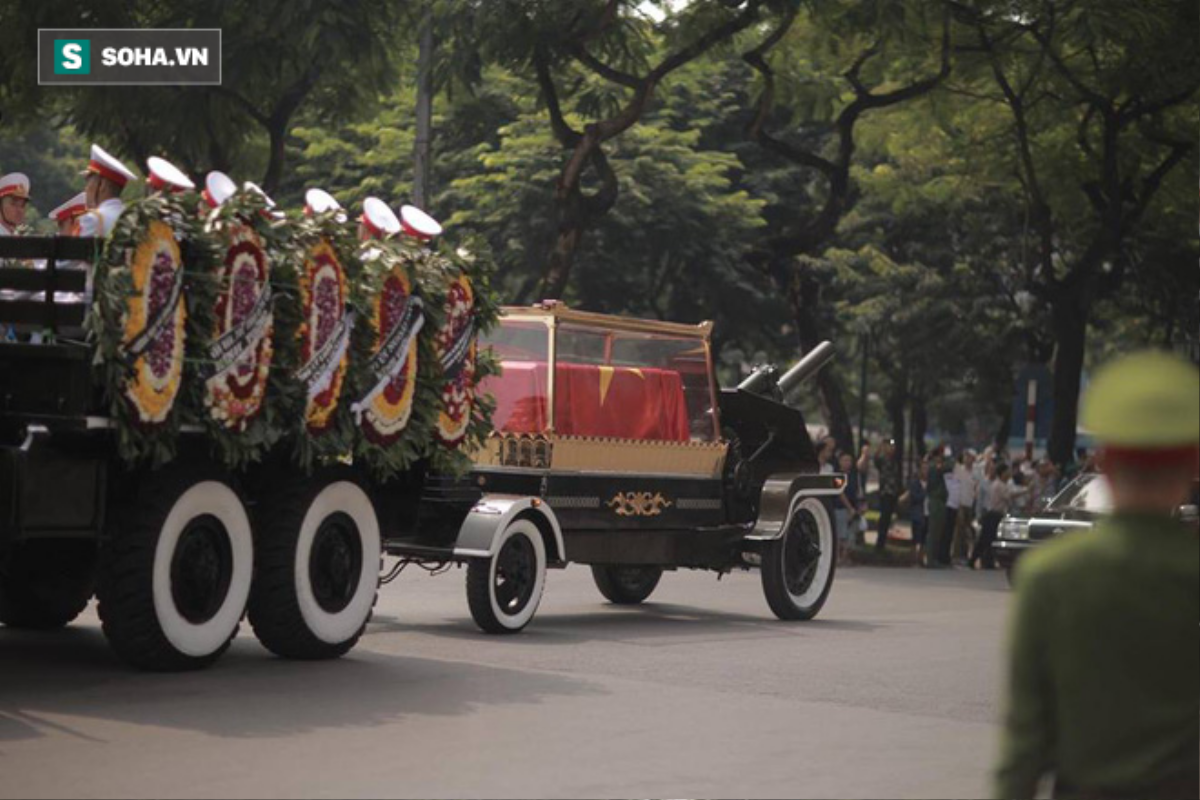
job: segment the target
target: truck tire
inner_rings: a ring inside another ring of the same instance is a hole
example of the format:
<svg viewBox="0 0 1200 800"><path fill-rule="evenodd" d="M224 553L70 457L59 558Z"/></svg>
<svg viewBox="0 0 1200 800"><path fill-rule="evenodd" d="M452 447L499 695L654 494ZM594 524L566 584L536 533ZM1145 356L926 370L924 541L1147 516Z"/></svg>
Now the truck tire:
<svg viewBox="0 0 1200 800"><path fill-rule="evenodd" d="M274 654L286 658L312 660L337 658L352 650L364 631L377 598L382 550L378 518L371 499L350 472L337 470L277 486L258 506L258 571L250 597L249 620L259 641Z"/></svg>
<svg viewBox="0 0 1200 800"><path fill-rule="evenodd" d="M473 619L481 630L490 634L513 634L522 630L533 618L544 590L547 566L547 554L541 533L532 520L518 519L508 525L497 542L495 554L490 558L472 559L468 565L467 580L468 603Z"/></svg>
<svg viewBox="0 0 1200 800"><path fill-rule="evenodd" d="M143 474L133 496L114 507L106 526L97 591L104 634L118 655L133 666L152 671L181 671L208 667L224 653L235 635L246 607L252 577L254 553L250 520L237 493L214 473L169 466L157 472Z"/></svg>
<svg viewBox="0 0 1200 800"><path fill-rule="evenodd" d="M54 630L68 625L85 609L94 591L96 560L96 545L90 541L56 540L37 540L16 545L0 572L0 623L12 628L32 630Z"/></svg>
<svg viewBox="0 0 1200 800"><path fill-rule="evenodd" d="M827 510L818 497L801 497L794 500L782 537L767 543L762 555L761 571L764 594L773 613L781 620L809 620L816 616L824 604L832 586L836 565L836 552L832 527Z"/></svg>
<svg viewBox="0 0 1200 800"><path fill-rule="evenodd" d="M604 597L614 604L623 605L634 605L642 603L651 595L659 583L663 573L662 568L654 566L620 565L593 565L591 569L596 586Z"/></svg>

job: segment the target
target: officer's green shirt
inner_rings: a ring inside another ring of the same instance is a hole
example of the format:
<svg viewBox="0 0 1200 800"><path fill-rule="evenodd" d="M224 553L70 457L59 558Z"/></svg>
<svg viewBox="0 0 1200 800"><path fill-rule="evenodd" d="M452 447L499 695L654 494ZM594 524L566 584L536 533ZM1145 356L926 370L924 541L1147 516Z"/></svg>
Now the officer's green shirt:
<svg viewBox="0 0 1200 800"><path fill-rule="evenodd" d="M1053 772L1059 784L1085 790L1127 791L1188 775L1195 776L1200 766L1200 654L1197 625L1200 621L1200 539L1195 530L1167 517L1121 514L1099 523L1093 530L1063 537L1024 557L1018 568L1009 668L1009 704L996 788L998 798L1032 797L1040 776Z"/></svg>

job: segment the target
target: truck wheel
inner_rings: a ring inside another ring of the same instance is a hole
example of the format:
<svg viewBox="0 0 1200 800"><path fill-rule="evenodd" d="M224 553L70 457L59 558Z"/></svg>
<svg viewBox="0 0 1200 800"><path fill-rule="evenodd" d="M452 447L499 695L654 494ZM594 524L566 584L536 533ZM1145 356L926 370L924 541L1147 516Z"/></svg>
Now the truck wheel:
<svg viewBox="0 0 1200 800"><path fill-rule="evenodd" d="M636 605L647 599L653 592L659 583L663 573L662 568L653 566L623 566L593 565L591 569L596 586L604 597L614 604L623 605Z"/></svg>
<svg viewBox="0 0 1200 800"><path fill-rule="evenodd" d="M764 592L770 608L777 617L784 620L809 620L816 616L825 602L833 582L836 558L832 528L827 511L819 499L808 497L795 501L781 538L768 543L763 553L761 570Z"/></svg>
<svg viewBox="0 0 1200 800"><path fill-rule="evenodd" d="M85 609L93 593L96 562L96 548L93 542L61 540L39 540L17 544L0 573L0 623L13 628L33 630L52 630L68 625Z"/></svg>
<svg viewBox="0 0 1200 800"><path fill-rule="evenodd" d="M473 618L482 631L492 634L510 634L519 632L531 621L537 609L544 589L547 565L545 545L538 527L529 519L518 519L509 525L500 537L495 554L489 559L472 559L468 566L467 581L468 604Z"/></svg>
<svg viewBox="0 0 1200 800"><path fill-rule="evenodd" d="M274 654L287 658L313 660L338 658L353 648L363 633L376 600L380 577L381 539L378 519L371 499L349 473L321 474L280 487L261 502L258 518L258 572L250 598L249 619L259 641Z"/></svg>
<svg viewBox="0 0 1200 800"><path fill-rule="evenodd" d="M253 544L250 522L241 499L226 481L169 466L160 472L144 474L133 498L115 508L106 527L97 592L104 633L119 656L133 666L154 671L179 671L207 667L223 654L235 635L246 606L253 570Z"/></svg>

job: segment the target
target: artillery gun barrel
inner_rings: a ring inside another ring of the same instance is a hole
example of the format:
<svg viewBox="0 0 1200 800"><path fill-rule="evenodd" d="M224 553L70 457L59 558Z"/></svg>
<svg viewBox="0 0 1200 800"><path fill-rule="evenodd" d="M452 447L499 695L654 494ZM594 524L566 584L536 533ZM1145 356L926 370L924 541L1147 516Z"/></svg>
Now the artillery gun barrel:
<svg viewBox="0 0 1200 800"><path fill-rule="evenodd" d="M833 344L826 340L816 346L779 379L778 386L782 394L786 396L790 391L816 373L830 361L832 360L836 352Z"/></svg>
<svg viewBox="0 0 1200 800"><path fill-rule="evenodd" d="M757 368L738 385L737 389L757 394L769 394L774 383L775 368L770 365L762 365Z"/></svg>

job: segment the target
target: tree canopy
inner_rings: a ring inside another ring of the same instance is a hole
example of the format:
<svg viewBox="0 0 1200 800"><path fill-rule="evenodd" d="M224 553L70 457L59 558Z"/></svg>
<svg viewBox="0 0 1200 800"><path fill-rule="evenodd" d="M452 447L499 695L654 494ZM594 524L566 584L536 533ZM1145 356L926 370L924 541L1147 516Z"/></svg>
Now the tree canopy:
<svg viewBox="0 0 1200 800"><path fill-rule="evenodd" d="M1018 370L1029 361L1054 368L1056 413L1051 452L1060 461L1071 458L1081 375L1115 349L1149 343L1198 353L1200 275L1193 223L1199 62L1195 10L1167 0L1131 4L1108 0L959 1L643 0L432 0L399 4L377 0L86 2L70 6L16 0L0 8L0 171L20 169L33 175L35 203L42 212L65 199L90 139L141 166L148 155L162 154L198 175L214 167L261 182L285 205L299 205L305 188L322 185L349 208L376 194L398 205L411 194L418 23L429 12L435 40L431 211L451 229L479 234L501 267L498 286L506 303L558 297L581 308L689 321L716 319L718 359L727 382L764 360L791 361L826 337L837 341L844 356L821 376L818 395L795 398L823 419L845 448L854 443L852 416L865 401L871 427L914 438L1003 436ZM222 27L225 85L218 87L37 87L31 51L36 27ZM857 385L861 356L869 357L868 398Z"/></svg>

